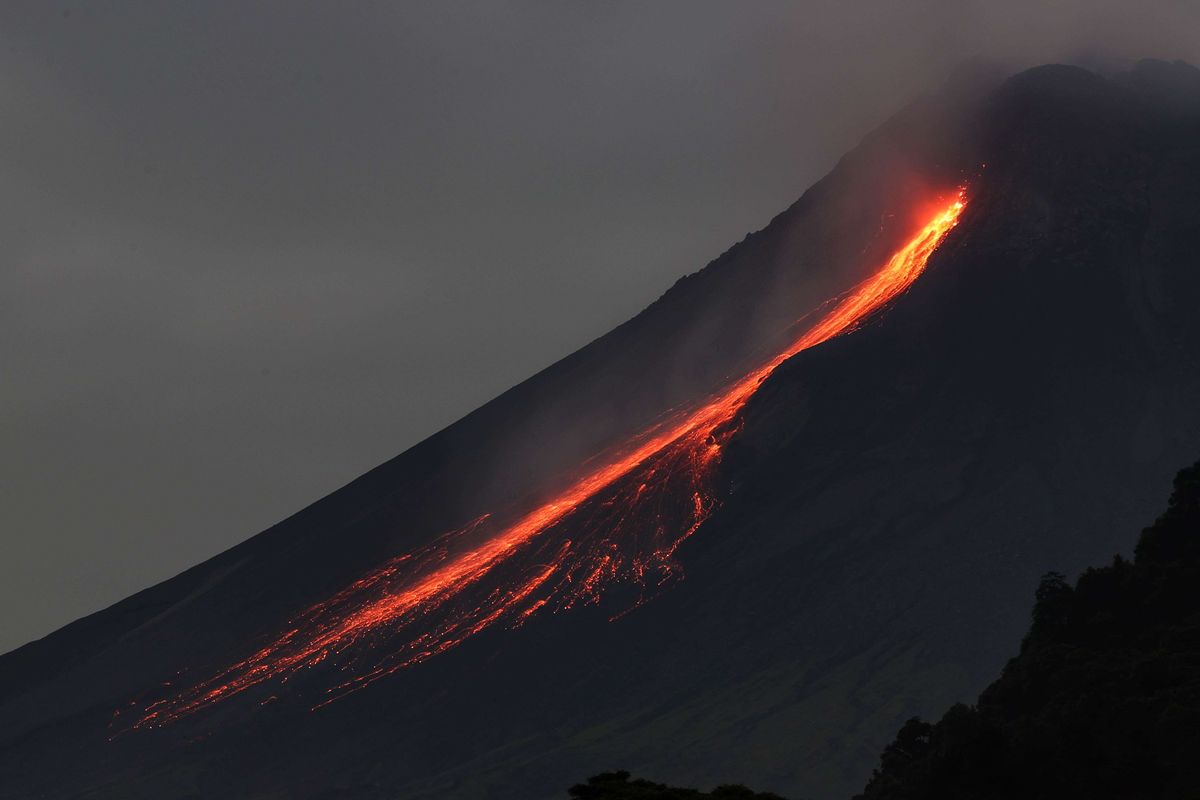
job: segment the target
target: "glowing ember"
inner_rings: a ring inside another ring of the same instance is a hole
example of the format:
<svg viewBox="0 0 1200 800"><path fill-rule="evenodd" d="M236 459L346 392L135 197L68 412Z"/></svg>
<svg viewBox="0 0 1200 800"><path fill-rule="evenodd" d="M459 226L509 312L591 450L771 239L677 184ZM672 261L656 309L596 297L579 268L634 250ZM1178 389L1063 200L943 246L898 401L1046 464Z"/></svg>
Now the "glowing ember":
<svg viewBox="0 0 1200 800"><path fill-rule="evenodd" d="M298 672L330 661L345 677L327 693L326 703L402 668L443 652L492 625L518 626L538 612L597 602L605 587L623 581L644 589L662 584L674 576L673 552L710 516L718 502L712 490L714 468L734 431L734 420L764 379L789 357L856 328L911 285L945 235L955 226L966 202L962 190L874 275L850 291L789 347L696 407L671 416L607 457L551 501L504 525L486 516L460 530L449 532L416 552L397 557L330 598L307 609L286 630L256 652L202 682L144 708L133 728L161 726L269 681L285 681Z"/></svg>

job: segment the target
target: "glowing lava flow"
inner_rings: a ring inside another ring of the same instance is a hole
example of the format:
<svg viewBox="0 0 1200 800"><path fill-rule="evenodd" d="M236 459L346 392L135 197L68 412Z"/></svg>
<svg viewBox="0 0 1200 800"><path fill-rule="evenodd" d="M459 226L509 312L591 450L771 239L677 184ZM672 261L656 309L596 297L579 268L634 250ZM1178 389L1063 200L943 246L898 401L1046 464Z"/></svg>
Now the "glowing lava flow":
<svg viewBox="0 0 1200 800"><path fill-rule="evenodd" d="M874 275L850 291L790 346L701 405L663 421L572 484L556 498L503 525L485 516L463 529L444 534L424 549L396 558L293 620L286 631L246 658L209 679L145 707L134 727L157 727L270 681L282 681L327 662L343 673L324 697L323 703L447 649L494 624L519 625L538 611L565 609L582 602L597 602L603 587L622 580L643 587L671 578L674 550L708 518L718 503L711 490L714 467L734 430L734 420L764 379L789 357L856 328L910 286L962 212L966 201L962 190Z"/></svg>

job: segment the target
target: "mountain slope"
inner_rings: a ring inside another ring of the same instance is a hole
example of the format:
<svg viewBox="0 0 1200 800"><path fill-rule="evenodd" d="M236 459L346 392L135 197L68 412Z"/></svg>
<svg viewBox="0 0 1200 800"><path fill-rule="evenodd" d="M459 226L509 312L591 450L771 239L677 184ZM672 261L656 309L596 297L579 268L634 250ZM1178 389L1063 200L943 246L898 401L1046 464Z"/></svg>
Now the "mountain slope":
<svg viewBox="0 0 1200 800"><path fill-rule="evenodd" d="M574 778L618 764L665 779L712 784L759 775L762 786L797 798L860 788L881 745L903 720L972 696L997 669L1023 626L1026 589L1049 564L1069 573L1122 548L1128 527L1149 513L1172 467L1200 448L1200 322L1192 312L1200 299L1200 155L1194 70L1151 62L1112 80L1064 66L1034 69L991 91L964 80L910 107L877 131L793 207L625 325L317 504L195 569L0 659L0 796L398 797L552 795ZM516 630L492 630L314 712L308 690L328 677L319 673L275 688L276 699L243 695L171 726L112 737L113 710L145 705L165 679L184 685L246 656L303 609L336 593L365 572L515 498L552 497L580 461L739 370L804 315L869 274L907 236L923 198L966 179L969 207L914 286L872 325L789 359L753 396L719 466L722 503L675 555L687 574L637 610L609 623L631 600L614 591L602 604L537 618Z"/></svg>
<svg viewBox="0 0 1200 800"><path fill-rule="evenodd" d="M1199 463L1178 473L1167 511L1141 535L1132 563L1117 555L1109 567L1087 569L1073 588L1058 572L1045 575L1037 589L1031 629L1001 677L984 691L975 706L955 705L935 725L911 718L884 752L880 764L859 800L904 800L1038 798L1195 798L1200 777L1194 756L1200 746L1200 596L1194 590L1200 580L1200 467ZM664 800L707 797L750 798L761 796L739 786L718 787L711 794L639 780L623 772L600 774L569 790L579 800Z"/></svg>
<svg viewBox="0 0 1200 800"><path fill-rule="evenodd" d="M1001 678L984 691L975 707L955 706L934 725L911 719L884 753L882 763L861 798L1053 798L1076 795L1097 798L1192 798L1200 791L1200 772L1194 756L1200 746L1200 599L1195 590L1200 578L1200 463L1179 473L1167 512L1142 533L1133 562L1118 558L1108 567L1086 570L1073 588L1056 573L1046 576L1039 588L1032 629Z"/></svg>

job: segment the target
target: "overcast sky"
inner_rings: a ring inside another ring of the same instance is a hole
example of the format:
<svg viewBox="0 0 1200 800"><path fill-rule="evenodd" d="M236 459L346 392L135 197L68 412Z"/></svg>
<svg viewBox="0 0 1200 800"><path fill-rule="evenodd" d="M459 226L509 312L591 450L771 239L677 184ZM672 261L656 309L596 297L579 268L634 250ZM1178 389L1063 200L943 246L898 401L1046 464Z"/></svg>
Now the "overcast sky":
<svg viewBox="0 0 1200 800"><path fill-rule="evenodd" d="M211 556L336 488L624 320L793 201L869 129L968 57L1000 57L1017 65L1109 55L1199 59L1200 4L1134 2L882 2L460 3L48 2L0 3L0 420L0 651L7 650Z"/></svg>

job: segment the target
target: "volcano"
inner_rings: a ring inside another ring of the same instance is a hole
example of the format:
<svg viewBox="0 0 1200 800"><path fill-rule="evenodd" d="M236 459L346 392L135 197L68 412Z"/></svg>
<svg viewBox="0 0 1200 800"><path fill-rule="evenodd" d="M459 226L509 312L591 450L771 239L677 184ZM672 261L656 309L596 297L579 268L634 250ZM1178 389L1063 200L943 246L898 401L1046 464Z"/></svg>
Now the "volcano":
<svg viewBox="0 0 1200 800"><path fill-rule="evenodd" d="M1029 592L1047 568L1070 573L1128 547L1128 531L1156 510L1161 487L1200 445L1200 72L1186 65L1150 61L1108 77L1067 66L1044 66L1005 80L967 69L878 128L789 209L697 273L685 277L637 317L312 506L207 562L0 658L0 797L553 797L582 776L618 766L677 783L748 781L792 797L849 795L862 786L882 746L905 720L971 697L992 678L1025 626Z"/></svg>

